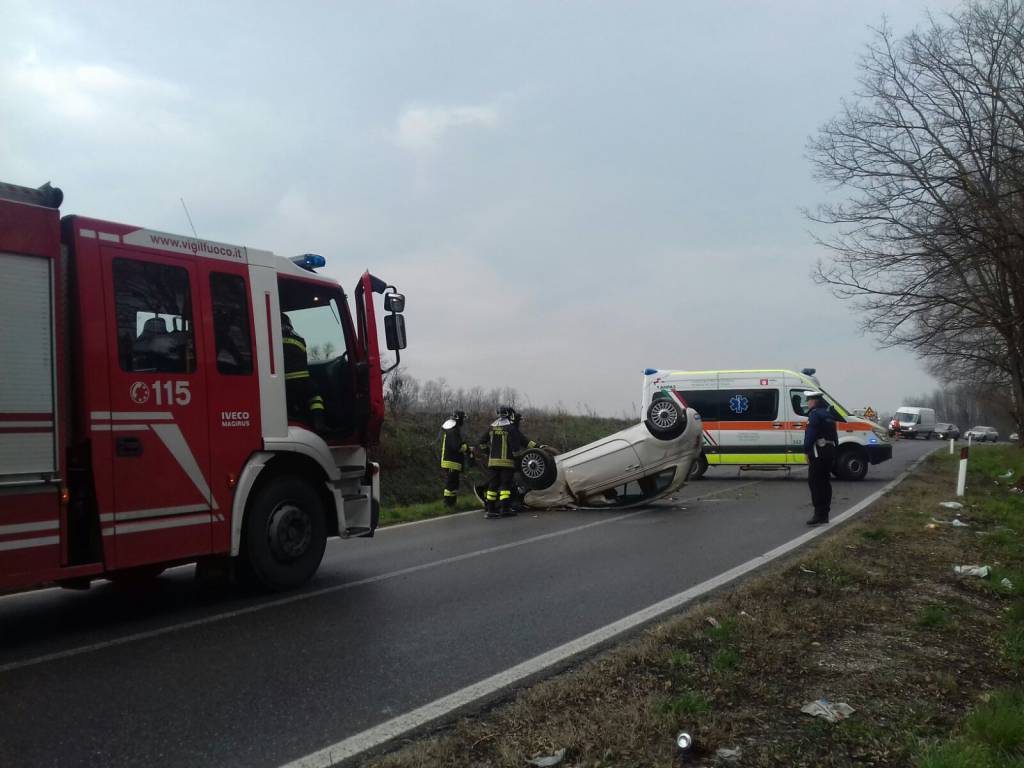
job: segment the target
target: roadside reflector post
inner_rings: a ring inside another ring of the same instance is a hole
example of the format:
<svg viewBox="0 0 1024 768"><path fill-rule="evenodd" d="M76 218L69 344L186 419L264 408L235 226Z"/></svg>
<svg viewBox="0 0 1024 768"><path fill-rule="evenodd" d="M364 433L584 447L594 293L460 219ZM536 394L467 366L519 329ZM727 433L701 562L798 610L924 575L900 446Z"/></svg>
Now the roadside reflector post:
<svg viewBox="0 0 1024 768"><path fill-rule="evenodd" d="M951 437L949 447L949 451L950 455L953 455L955 451L955 439Z"/></svg>
<svg viewBox="0 0 1024 768"><path fill-rule="evenodd" d="M956 493L958 497L963 497L965 492L969 447L963 447L960 454L960 458Z"/></svg>

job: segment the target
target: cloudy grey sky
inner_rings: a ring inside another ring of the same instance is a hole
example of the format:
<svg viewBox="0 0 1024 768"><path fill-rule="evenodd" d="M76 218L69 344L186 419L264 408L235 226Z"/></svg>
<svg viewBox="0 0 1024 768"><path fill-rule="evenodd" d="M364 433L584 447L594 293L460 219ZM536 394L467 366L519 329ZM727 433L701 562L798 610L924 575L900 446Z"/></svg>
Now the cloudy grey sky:
<svg viewBox="0 0 1024 768"><path fill-rule="evenodd" d="M0 179L35 186L48 179L65 189L65 211L175 232L189 231L178 198L185 197L200 236L293 254L312 251L328 256L328 271L350 288L365 267L407 291L410 344L407 370L420 379L439 377L463 386L515 386L533 402L619 414L637 402L642 368L817 367L824 384L851 407L895 408L904 396L934 385L910 352L877 350L873 340L859 334L857 313L809 280L818 250L799 210L824 198L804 157L805 141L854 87L856 55L884 14L899 32L920 23L926 8L954 8L952 1L819 0L688 2L216 2L62 2L0 0Z"/></svg>

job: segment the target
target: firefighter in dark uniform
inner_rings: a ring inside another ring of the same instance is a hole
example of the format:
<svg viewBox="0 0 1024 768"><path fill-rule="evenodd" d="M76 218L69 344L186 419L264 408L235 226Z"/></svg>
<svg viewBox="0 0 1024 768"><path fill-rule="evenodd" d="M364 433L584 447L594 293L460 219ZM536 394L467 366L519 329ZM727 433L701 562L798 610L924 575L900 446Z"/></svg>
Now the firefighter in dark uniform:
<svg viewBox="0 0 1024 768"><path fill-rule="evenodd" d="M470 446L462 439L461 428L465 420L465 413L460 410L454 410L449 419L443 423L441 431L441 458L440 465L445 474L445 484L443 492L444 504L449 507L455 507L460 486L461 474L465 467L466 461L470 454Z"/></svg>
<svg viewBox="0 0 1024 768"><path fill-rule="evenodd" d="M510 407L502 406L497 409L497 418L481 439L481 447L486 447L488 455L487 464L490 475L485 501L486 517L491 519L504 516L514 516L516 511L512 503L512 492L517 454L526 447L535 447L536 443L523 435L518 426L521 417Z"/></svg>
<svg viewBox="0 0 1024 768"><path fill-rule="evenodd" d="M287 405L289 418L300 420L312 425L315 432L326 432L323 399L317 391L308 369L308 359L305 340L296 333L287 314L281 312L282 335Z"/></svg>
<svg viewBox="0 0 1024 768"><path fill-rule="evenodd" d="M804 437L804 451L807 457L808 469L808 480L814 512L812 517L807 521L808 525L828 524L829 520L832 492L830 475L834 464L838 439L835 421L821 392L811 392L807 397L809 411Z"/></svg>

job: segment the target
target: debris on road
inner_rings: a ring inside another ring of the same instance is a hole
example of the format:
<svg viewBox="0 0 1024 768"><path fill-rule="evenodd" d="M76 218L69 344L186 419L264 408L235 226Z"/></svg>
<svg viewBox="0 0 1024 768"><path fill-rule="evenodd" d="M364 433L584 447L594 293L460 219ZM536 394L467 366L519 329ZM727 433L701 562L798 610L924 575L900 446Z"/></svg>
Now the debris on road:
<svg viewBox="0 0 1024 768"><path fill-rule="evenodd" d="M738 748L720 748L716 751L715 756L718 759L728 762L733 762L738 761L741 756L741 749L737 747Z"/></svg>
<svg viewBox="0 0 1024 768"><path fill-rule="evenodd" d="M566 753L566 749L562 748L550 755L541 756L527 760L527 763L538 768L551 768L560 765L564 760Z"/></svg>
<svg viewBox="0 0 1024 768"><path fill-rule="evenodd" d="M822 698L805 704L801 709L801 712L824 719L831 723L835 723L847 718L856 711L849 705L843 702L839 702L833 703L826 699Z"/></svg>
<svg viewBox="0 0 1024 768"><path fill-rule="evenodd" d="M945 508L950 509L962 509L964 505L962 503L954 501L939 502L941 503L939 505Z"/></svg>
<svg viewBox="0 0 1024 768"><path fill-rule="evenodd" d="M987 578L990 574L991 570L990 566L966 565L953 566L954 574L961 576L975 576L981 578Z"/></svg>

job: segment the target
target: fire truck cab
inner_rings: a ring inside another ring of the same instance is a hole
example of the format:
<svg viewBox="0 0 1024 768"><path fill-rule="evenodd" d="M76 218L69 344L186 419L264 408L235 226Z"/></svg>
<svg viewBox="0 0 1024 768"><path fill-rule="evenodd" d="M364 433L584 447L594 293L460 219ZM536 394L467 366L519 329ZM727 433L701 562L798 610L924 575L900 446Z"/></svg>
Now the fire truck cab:
<svg viewBox="0 0 1024 768"><path fill-rule="evenodd" d="M18 589L49 582L82 587L98 576L114 579L154 576L170 565L192 562L217 570L227 565L269 589L293 587L310 578L320 564L328 536L372 536L379 517L379 468L366 454L379 438L384 408L374 295L383 295L385 333L397 359L405 345L404 296L367 271L354 287L354 312L339 282L315 271L325 260L309 253L291 260L265 251L60 213L61 190L0 185L0 558L0 589ZM319 432L288 390L298 381L324 403ZM306 369L285 370L283 317L294 327L286 340L304 348L310 360Z"/></svg>

